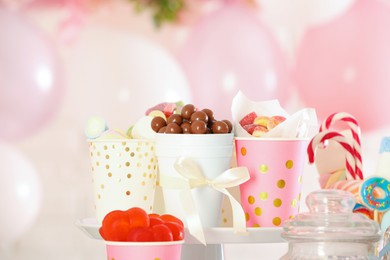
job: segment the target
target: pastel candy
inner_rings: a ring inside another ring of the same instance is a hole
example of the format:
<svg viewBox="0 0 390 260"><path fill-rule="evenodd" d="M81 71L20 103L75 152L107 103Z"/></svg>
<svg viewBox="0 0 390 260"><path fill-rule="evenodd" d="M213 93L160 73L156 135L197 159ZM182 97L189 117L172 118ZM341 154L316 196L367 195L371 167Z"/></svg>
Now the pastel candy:
<svg viewBox="0 0 390 260"><path fill-rule="evenodd" d="M362 199L359 192L361 184L362 184L363 180L340 180L338 181L337 181L328 187L328 189L336 189L350 192L351 193L352 193L355 199L356 203L358 203L362 204Z"/></svg>
<svg viewBox="0 0 390 260"><path fill-rule="evenodd" d="M155 117L161 117L166 121L167 119L165 115L162 111L158 110L152 110L148 115L148 116Z"/></svg>
<svg viewBox="0 0 390 260"><path fill-rule="evenodd" d="M359 203L356 203L356 204L353 210L353 213L358 213L363 215L370 219L373 219L373 211L372 211L363 205Z"/></svg>
<svg viewBox="0 0 390 260"><path fill-rule="evenodd" d="M103 118L96 116L92 117L90 117L87 121L86 125L85 134L88 139L94 139L99 137L102 133L108 129L107 123L106 122Z"/></svg>
<svg viewBox="0 0 390 260"><path fill-rule="evenodd" d="M380 149L380 153L390 152L390 137L383 137L381 141Z"/></svg>
<svg viewBox="0 0 390 260"><path fill-rule="evenodd" d="M320 174L319 175L319 179L318 179L321 189L325 189L329 179L331 177L332 173L322 173Z"/></svg>
<svg viewBox="0 0 390 260"><path fill-rule="evenodd" d="M151 125L152 119L155 117L150 116L146 116L141 118L136 122L131 131L131 137L135 139L154 139L156 135L156 132L152 129Z"/></svg>
<svg viewBox="0 0 390 260"><path fill-rule="evenodd" d="M110 129L108 130L107 130L100 135L98 139L108 140L117 139L128 139L128 136L124 133L121 131L117 129Z"/></svg>
<svg viewBox="0 0 390 260"><path fill-rule="evenodd" d="M341 181L346 179L345 171L344 169L333 172L331 175L330 175L326 183L325 188L326 189L330 188L330 187L336 183L336 182Z"/></svg>
<svg viewBox="0 0 390 260"><path fill-rule="evenodd" d="M379 155L375 176L379 176L385 178L390 179L390 137L383 137L381 141Z"/></svg>

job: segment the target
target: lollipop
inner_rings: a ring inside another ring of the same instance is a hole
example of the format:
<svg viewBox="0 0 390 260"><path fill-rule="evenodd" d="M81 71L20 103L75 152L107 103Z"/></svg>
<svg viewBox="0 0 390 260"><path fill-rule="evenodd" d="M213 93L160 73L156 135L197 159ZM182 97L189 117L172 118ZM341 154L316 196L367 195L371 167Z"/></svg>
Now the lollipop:
<svg viewBox="0 0 390 260"><path fill-rule="evenodd" d="M310 142L308 146L307 151L310 163L314 163L315 151L318 148L326 148L326 142L331 140L336 142L342 146L345 150L346 164L345 163L346 171L346 179L356 179L356 160L355 153L347 138L345 136L338 132L327 131L323 131L314 136Z"/></svg>
<svg viewBox="0 0 390 260"><path fill-rule="evenodd" d="M327 130L330 130L331 127L340 122L346 123L349 127L352 134L352 141L353 155L356 159L355 166L356 178L363 179L361 148L360 135L360 127L357 121L353 116L349 114L344 112L334 113L324 120L320 128L320 132Z"/></svg>

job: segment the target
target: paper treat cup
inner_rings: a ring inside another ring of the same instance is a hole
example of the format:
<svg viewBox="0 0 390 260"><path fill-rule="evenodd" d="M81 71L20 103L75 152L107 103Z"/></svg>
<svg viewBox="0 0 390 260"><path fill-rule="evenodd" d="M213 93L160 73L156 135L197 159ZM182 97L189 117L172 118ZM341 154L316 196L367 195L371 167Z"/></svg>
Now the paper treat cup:
<svg viewBox="0 0 390 260"><path fill-rule="evenodd" d="M236 147L237 165L247 167L250 173L250 180L240 185L241 203L246 215L247 227L270 227L281 226L284 221L296 215L299 211L303 170L306 160L306 151L309 140L305 139L272 139L250 138L235 138Z"/></svg>
<svg viewBox="0 0 390 260"><path fill-rule="evenodd" d="M154 198L157 179L157 159L155 156L155 146L153 141L147 140L142 140L130 139L126 140L89 141L90 147L90 156L92 167L92 178L94 187L96 215L98 222L101 223L105 215L111 211L116 210L126 210L132 207L138 207L142 208L149 213L153 211Z"/></svg>
<svg viewBox="0 0 390 260"><path fill-rule="evenodd" d="M230 168L230 164L233 152L233 134L228 134L220 135L216 134L202 135L172 134L158 134L156 140L156 153L158 160L160 177L164 200L165 207L165 211L178 217L187 225L186 215L181 198L182 189L174 189L163 186L163 178L177 178L185 180L175 169L174 165L178 158L183 157L189 158L197 163L201 169L205 178L212 180ZM191 189L191 193L195 203L201 222L204 227L212 227L219 226L221 213L222 201L223 196L222 193L213 189L209 186L204 186Z"/></svg>
<svg viewBox="0 0 390 260"><path fill-rule="evenodd" d="M106 245L107 259L112 260L112 259L119 260L180 260L181 256L182 247L183 241L163 242L113 242L105 241Z"/></svg>

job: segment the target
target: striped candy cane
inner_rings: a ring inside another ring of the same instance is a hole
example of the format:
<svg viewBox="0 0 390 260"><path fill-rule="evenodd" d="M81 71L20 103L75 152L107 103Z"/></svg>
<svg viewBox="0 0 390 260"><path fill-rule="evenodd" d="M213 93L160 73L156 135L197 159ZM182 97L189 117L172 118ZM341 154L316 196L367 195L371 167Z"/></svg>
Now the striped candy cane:
<svg viewBox="0 0 390 260"><path fill-rule="evenodd" d="M346 179L356 179L356 160L354 155L354 151L348 140L345 136L338 132L326 131L321 131L317 135L313 137L308 146L307 150L308 158L310 163L314 163L315 151L318 147L323 147L325 141L330 140L336 141L338 143L343 147L346 152L345 154L346 158Z"/></svg>
<svg viewBox="0 0 390 260"><path fill-rule="evenodd" d="M331 115L325 120L323 122L320 128L320 132L325 130L329 130L336 122L345 122L349 127L352 134L353 141L352 145L353 151L354 156L356 160L355 168L356 176L360 179L364 179L363 174L363 169L361 151L360 132L360 127L357 121L353 116L349 114L344 112L336 113Z"/></svg>

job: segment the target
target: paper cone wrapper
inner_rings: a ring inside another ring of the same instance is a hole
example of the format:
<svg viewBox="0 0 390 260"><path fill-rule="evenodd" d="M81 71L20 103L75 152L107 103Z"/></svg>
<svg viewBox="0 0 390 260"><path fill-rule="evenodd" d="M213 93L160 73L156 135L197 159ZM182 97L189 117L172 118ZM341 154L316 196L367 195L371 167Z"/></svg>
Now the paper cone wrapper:
<svg viewBox="0 0 390 260"><path fill-rule="evenodd" d="M240 185L241 203L246 215L247 227L274 227L281 226L284 221L295 216L299 210L301 193L302 177L304 166L306 162L306 151L309 140L305 139L270 139L248 138L236 138L236 147L237 165L247 167L250 173L250 180Z"/></svg>
<svg viewBox="0 0 390 260"><path fill-rule="evenodd" d="M94 189L96 214L97 220L101 223L106 214L114 210L126 210L132 207L138 207L142 208L148 213L152 212L158 172L157 161L155 154L155 145L153 141L132 139L130 140L124 140L90 141L90 155L92 170L92 178Z"/></svg>
<svg viewBox="0 0 390 260"><path fill-rule="evenodd" d="M183 241L175 241L171 242L106 242L107 259L124 260L180 260L181 256L182 247Z"/></svg>

